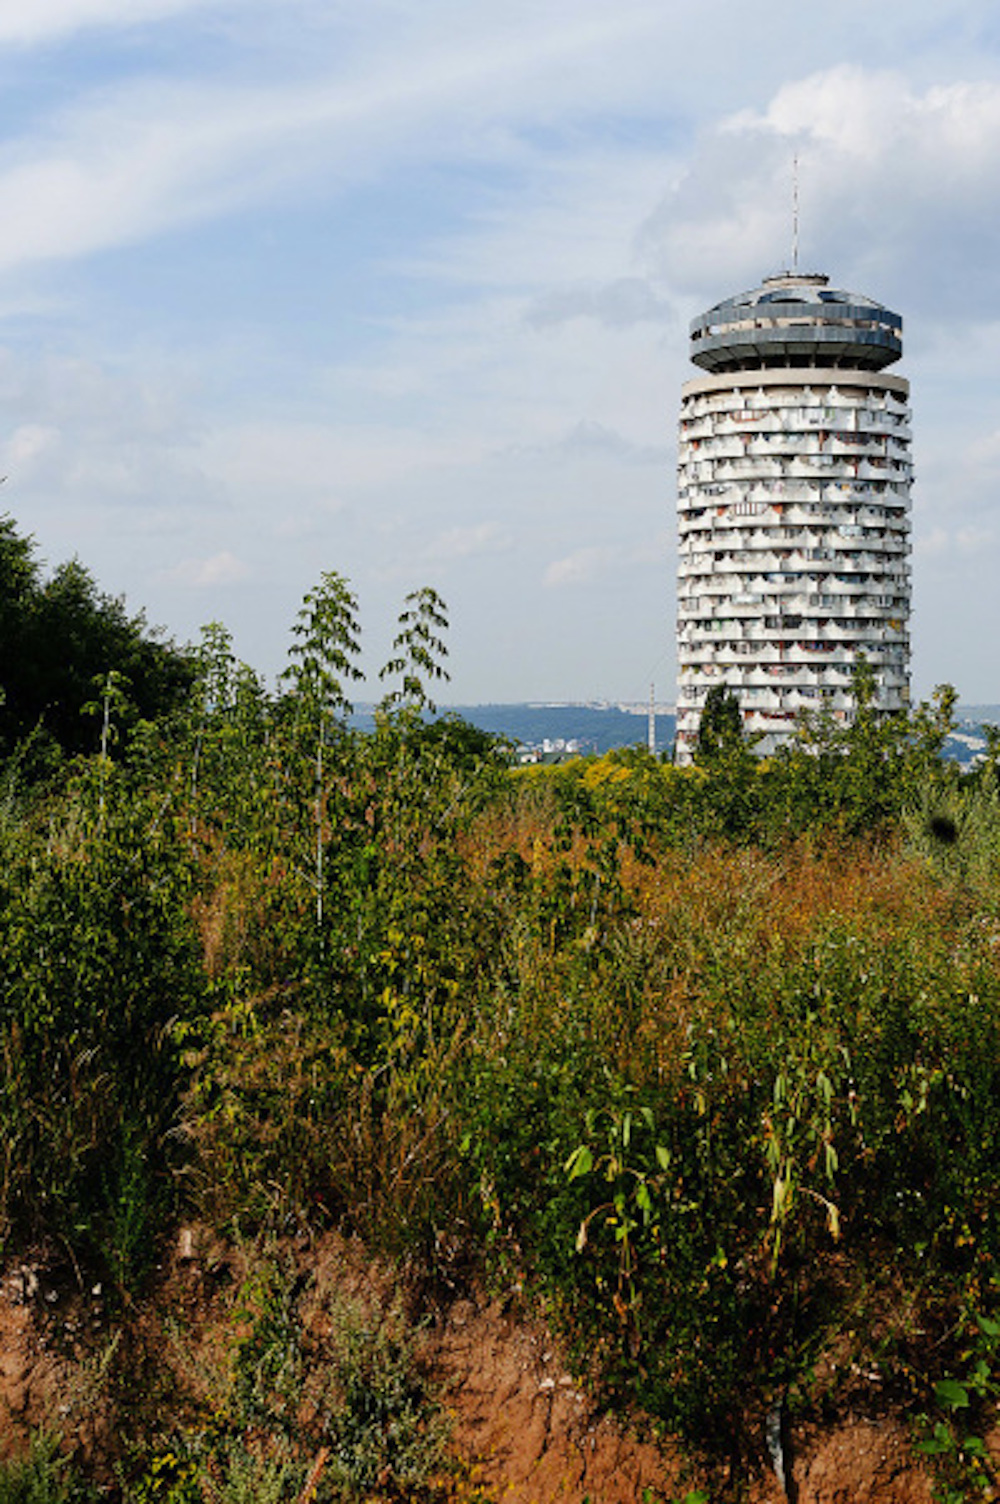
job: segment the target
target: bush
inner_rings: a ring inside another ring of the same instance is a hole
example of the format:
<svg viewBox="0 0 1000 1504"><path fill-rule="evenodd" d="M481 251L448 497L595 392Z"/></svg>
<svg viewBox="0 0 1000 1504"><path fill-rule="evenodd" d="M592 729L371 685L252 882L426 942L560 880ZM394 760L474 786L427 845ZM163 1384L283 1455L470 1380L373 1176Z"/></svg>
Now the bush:
<svg viewBox="0 0 1000 1504"><path fill-rule="evenodd" d="M36 1431L32 1433L27 1456L0 1463L0 1504L75 1504L84 1504L90 1496L81 1483L70 1476L67 1459L60 1452L57 1440L48 1432Z"/></svg>
<svg viewBox="0 0 1000 1504"><path fill-rule="evenodd" d="M181 1064L170 1026L177 1015L197 1013L204 993L192 924L186 910L190 875L185 855L152 805L113 789L100 815L88 809L85 793L61 811L61 826L29 832L10 854L0 878L0 1099L5 1128L0 1196L0 1223L4 1237L57 1237L84 1257L98 1257L125 1284L135 1279L152 1254L156 1233L175 1204L176 1143L170 1138L180 1103Z"/></svg>

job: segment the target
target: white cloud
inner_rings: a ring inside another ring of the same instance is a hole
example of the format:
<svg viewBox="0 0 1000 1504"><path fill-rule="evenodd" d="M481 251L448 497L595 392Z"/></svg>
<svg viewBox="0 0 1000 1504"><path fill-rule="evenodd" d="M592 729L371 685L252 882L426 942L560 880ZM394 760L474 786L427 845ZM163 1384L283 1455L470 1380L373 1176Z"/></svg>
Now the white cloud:
<svg viewBox="0 0 1000 1504"><path fill-rule="evenodd" d="M983 471L995 474L1000 468L1000 428L995 430L975 440L967 446L966 453L969 462Z"/></svg>
<svg viewBox="0 0 1000 1504"><path fill-rule="evenodd" d="M481 441L458 432L437 438L414 427L310 421L263 419L219 424L196 449L199 466L224 484L235 503L262 502L273 507L275 520L287 525L291 511L319 500L327 517L380 488L392 487L420 472L446 468L481 457Z"/></svg>
<svg viewBox="0 0 1000 1504"><path fill-rule="evenodd" d="M30 44L66 36L91 27L132 27L174 16L187 11L207 8L207 0L31 0L0 0L0 43Z"/></svg>
<svg viewBox="0 0 1000 1504"><path fill-rule="evenodd" d="M618 459L628 464L639 464L666 467L671 451L663 444L641 444L628 439L617 430L595 420L580 420L557 446L561 453L574 456L601 454Z"/></svg>
<svg viewBox="0 0 1000 1504"><path fill-rule="evenodd" d="M966 525L958 529L955 539L956 545L959 551L966 554L979 554L995 545L997 540L995 528Z"/></svg>
<svg viewBox="0 0 1000 1504"><path fill-rule="evenodd" d="M140 84L109 85L69 104L41 130L7 142L0 164L6 231L0 250L0 269L134 242L169 227L219 215L242 204L272 201L309 182L343 186L417 160L502 163L520 170L547 156L578 158L571 130L609 110L640 119L660 111L663 90L687 86L685 34L702 29L691 18L671 15L650 0L632 0L610 11L598 0L546 0L541 5L484 3L465 16L446 3L327 6L283 0L287 35L302 37L309 51L294 60L282 48L266 49L268 7L257 0L141 0L0 0L0 41L62 34L87 25L127 28L140 21L242 12L239 54L254 58L242 71L257 82L235 82L236 63L207 83L164 83L150 70ZM786 141L796 135L856 158L908 138L908 122L932 114L945 153L960 151L972 160L996 111L991 85L941 85L918 96L896 76L843 67L784 86L765 110L736 112L718 137L752 136L759 154L764 134ZM721 4L713 70L699 75L702 92L741 58L740 8ZM618 292L596 300L596 316L611 319L646 317L659 307L655 291L643 312L626 275ZM659 155L661 173L677 151L671 137L653 149L619 148L621 164ZM547 154L532 137L551 120L560 144ZM846 33L863 6L847 3L838 18ZM757 9L762 26L787 8L773 2ZM591 214L589 233L613 223ZM929 8L913 4L915 19Z"/></svg>
<svg viewBox="0 0 1000 1504"><path fill-rule="evenodd" d="M507 458L535 460L547 458L576 465L582 462L593 466L597 461L662 468L670 466L673 452L666 444L653 444L638 442L628 438L617 429L595 419L579 419L557 438L530 445L512 445L507 452Z"/></svg>
<svg viewBox="0 0 1000 1504"><path fill-rule="evenodd" d="M58 452L61 441L59 431L51 424L25 423L17 426L11 433L3 448L3 467L5 471L17 474L20 479L30 477L44 467L46 462Z"/></svg>
<svg viewBox="0 0 1000 1504"><path fill-rule="evenodd" d="M184 560L166 573L166 577L183 585L202 589L237 584L251 577L253 572L251 566L228 550L224 550L212 556L200 559L196 558Z"/></svg>
<svg viewBox="0 0 1000 1504"><path fill-rule="evenodd" d="M451 528L432 539L422 551L422 561L431 564L446 564L477 557L506 552L512 547L512 540L509 534L492 521L472 526L463 526Z"/></svg>
<svg viewBox="0 0 1000 1504"><path fill-rule="evenodd" d="M137 439L177 443L179 439L188 440L197 427L190 404L198 395L190 370L178 375L156 369L150 360L141 373L117 367L102 354L89 358L46 353L28 353L11 345L0 348L0 403L7 419L25 424L29 430L40 422L60 432L78 429L91 439L114 444Z"/></svg>
<svg viewBox="0 0 1000 1504"><path fill-rule="evenodd" d="M992 294L993 266L1000 247L1000 81L985 79L939 83L920 88L900 73L841 65L783 85L763 109L737 111L704 132L686 175L647 222L642 238L649 264L676 290L712 299L752 284L790 259L792 157L798 153L801 190L802 264L833 272L835 282L912 307L918 297L931 317L980 319L974 299Z"/></svg>
<svg viewBox="0 0 1000 1504"><path fill-rule="evenodd" d="M628 276L600 286L567 287L553 289L537 298L530 304L525 316L531 326L540 329L565 323L578 318L591 318L610 328L621 328L640 323L672 324L677 319L672 305L660 297L647 279Z"/></svg>
<svg viewBox="0 0 1000 1504"><path fill-rule="evenodd" d="M620 557L620 550L612 546L591 546L576 550L568 556L554 561L548 565L543 576L543 584L549 588L592 584L609 567L617 563Z"/></svg>
<svg viewBox="0 0 1000 1504"><path fill-rule="evenodd" d="M901 148L915 149L921 162L937 159L976 175L995 161L1000 123L1000 86L991 81L965 81L931 86L920 92L897 72L842 65L783 86L763 113L741 112L722 124L723 133L767 130L779 136L821 143L870 167L874 159L893 157L898 171L909 177L916 163L909 156L898 156ZM934 186L946 193L951 185L942 181Z"/></svg>
<svg viewBox="0 0 1000 1504"><path fill-rule="evenodd" d="M424 156L456 160L506 160L524 156L508 125L532 114L544 94L551 105L580 97L587 84L574 69L598 80L606 46L657 29L656 8L637 2L612 17L589 0L571 27L551 11L512 30L498 14L469 36L453 29L445 36L423 29L412 51L400 48L381 56L370 43L349 72L334 46L303 75L280 74L274 82L167 83L151 77L84 95L35 134L8 140L0 156L0 185L7 229L0 246L0 270L127 245L169 228L219 216L244 204L270 202L317 180L330 185L363 181L382 167ZM122 6L67 2L52 22L53 28L89 17L126 22ZM149 15L169 13L173 6L148 0Z"/></svg>
<svg viewBox="0 0 1000 1504"><path fill-rule="evenodd" d="M915 554L929 558L941 557L950 550L952 540L945 527L937 526L927 533L915 536L913 547Z"/></svg>
<svg viewBox="0 0 1000 1504"><path fill-rule="evenodd" d="M563 558L551 562L544 571L542 582L546 588L558 588L566 586L590 586L612 575L626 576L637 567L664 566L665 558L664 541L661 537L630 546L617 543L595 545L579 548Z"/></svg>

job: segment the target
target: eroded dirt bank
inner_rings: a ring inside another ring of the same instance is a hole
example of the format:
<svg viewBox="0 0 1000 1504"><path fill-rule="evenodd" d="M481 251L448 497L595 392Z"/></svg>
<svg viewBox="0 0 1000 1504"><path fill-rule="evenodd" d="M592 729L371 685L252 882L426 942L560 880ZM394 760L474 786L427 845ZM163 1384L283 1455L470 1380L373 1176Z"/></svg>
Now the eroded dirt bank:
<svg viewBox="0 0 1000 1504"><path fill-rule="evenodd" d="M449 1496L508 1504L610 1504L679 1499L701 1487L712 1501L739 1498L758 1504L932 1504L933 1479L916 1459L905 1417L854 1412L821 1432L791 1430L787 1494L763 1456L757 1468L700 1470L669 1443L657 1444L601 1410L566 1370L546 1330L486 1297L464 1294L436 1310L407 1308L405 1320L420 1329L414 1359L433 1380L451 1420L451 1452L462 1461L463 1485ZM149 1298L111 1314L103 1289L74 1270L40 1257L7 1265L0 1278L0 1455L9 1456L23 1448L33 1427L58 1433L66 1449L101 1479L114 1498L113 1465L142 1434L150 1443L216 1408L231 1376L231 1354L246 1337L246 1307L260 1248L224 1244L203 1228L183 1228ZM398 1319L406 1298L359 1246L332 1236L269 1249L288 1277L306 1349L319 1354L335 1312L348 1303L372 1322ZM307 1428L322 1388L319 1360L307 1373L299 1399L301 1425Z"/></svg>

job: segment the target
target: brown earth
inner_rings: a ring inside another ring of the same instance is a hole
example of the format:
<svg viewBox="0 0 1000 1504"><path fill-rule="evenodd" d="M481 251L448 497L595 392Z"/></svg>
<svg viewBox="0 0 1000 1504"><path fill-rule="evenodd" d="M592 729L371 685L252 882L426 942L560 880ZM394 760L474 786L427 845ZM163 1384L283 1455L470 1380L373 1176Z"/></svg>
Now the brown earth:
<svg viewBox="0 0 1000 1504"><path fill-rule="evenodd" d="M560 1365L557 1352L543 1330L504 1316L495 1303L479 1305L466 1299L452 1305L436 1334L434 1352L456 1421L455 1444L480 1462L480 1477L491 1493L512 1504L628 1504L645 1499L683 1499L687 1492L702 1487L712 1499L739 1494L735 1479L700 1477L676 1447L644 1441L612 1417L597 1410ZM749 1504L932 1504L932 1480L915 1462L908 1429L900 1418L858 1419L822 1433L791 1438L792 1476L788 1494L769 1470L741 1480Z"/></svg>
<svg viewBox="0 0 1000 1504"><path fill-rule="evenodd" d="M713 1501L739 1497L753 1504L932 1504L933 1481L915 1458L905 1417L853 1414L827 1430L790 1435L786 1455L791 1474L787 1495L769 1467L747 1478L702 1475L674 1446L643 1439L641 1419L632 1427L602 1411L565 1369L545 1329L488 1299L465 1296L436 1312L423 1340L421 1360L434 1376L453 1421L453 1448L484 1498L504 1504L626 1504L647 1500L680 1500L700 1486ZM65 1448L106 1475L120 1442L124 1409L144 1401L165 1433L193 1406L211 1404L213 1386L224 1381L226 1343L233 1335L234 1292L245 1275L254 1251L222 1244L203 1229L184 1229L151 1299L115 1322L106 1317L102 1289L40 1259L23 1261L0 1275L0 1457L22 1451L32 1428L45 1427L61 1436ZM300 1307L305 1330L323 1323L324 1295L333 1289L374 1310L393 1298L392 1283L358 1246L332 1236L286 1249L305 1290ZM170 1411L158 1410L157 1394L169 1396Z"/></svg>

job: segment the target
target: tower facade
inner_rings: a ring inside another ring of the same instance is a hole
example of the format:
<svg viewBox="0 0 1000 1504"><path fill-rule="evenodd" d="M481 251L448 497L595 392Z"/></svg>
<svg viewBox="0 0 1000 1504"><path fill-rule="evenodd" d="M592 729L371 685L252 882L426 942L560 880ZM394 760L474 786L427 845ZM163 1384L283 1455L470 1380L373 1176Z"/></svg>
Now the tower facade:
<svg viewBox="0 0 1000 1504"><path fill-rule="evenodd" d="M720 303L691 323L691 360L705 373L683 385L678 466L678 761L690 762L705 698L714 685L731 689L740 705L745 731L758 737L758 750L766 754L793 738L798 712L826 708L845 721L852 711L851 680L857 657L863 651L877 678L876 708L888 713L908 704L909 663L911 438L908 382L882 372L902 355L902 318L868 298L831 288L823 275L787 273L766 279L760 287Z"/></svg>

